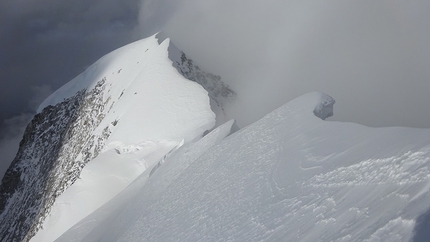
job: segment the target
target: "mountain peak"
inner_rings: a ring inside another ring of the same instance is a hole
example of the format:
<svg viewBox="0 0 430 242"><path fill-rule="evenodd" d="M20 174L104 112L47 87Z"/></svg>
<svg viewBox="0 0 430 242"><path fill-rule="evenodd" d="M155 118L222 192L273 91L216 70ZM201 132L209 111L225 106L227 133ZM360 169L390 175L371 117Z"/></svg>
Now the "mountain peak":
<svg viewBox="0 0 430 242"><path fill-rule="evenodd" d="M200 71L195 71L192 65L187 77L175 66L180 60L174 58L178 49L170 44L168 37L161 41L161 33L122 47L102 57L82 73L49 96L40 106L37 114L27 129L17 156L7 171L0 189L1 218L5 226L0 226L0 234L4 234L3 240L29 240L41 227L57 197L78 179L83 168L91 161L97 160L100 154L112 152L119 154L124 154L141 150L136 159L138 163L124 162L124 168L129 167L141 172L155 162L161 154L168 151L181 141L188 142L202 136L204 132L213 128L216 122L216 115L223 120L226 115L221 111L227 103L218 93L218 89L227 87L221 80L207 78L215 75ZM211 89L206 90L199 84L198 74L207 82L214 82ZM129 182L118 181L119 188L126 186ZM211 110L211 102L217 102L217 109ZM12 229L5 225L16 224Z"/></svg>

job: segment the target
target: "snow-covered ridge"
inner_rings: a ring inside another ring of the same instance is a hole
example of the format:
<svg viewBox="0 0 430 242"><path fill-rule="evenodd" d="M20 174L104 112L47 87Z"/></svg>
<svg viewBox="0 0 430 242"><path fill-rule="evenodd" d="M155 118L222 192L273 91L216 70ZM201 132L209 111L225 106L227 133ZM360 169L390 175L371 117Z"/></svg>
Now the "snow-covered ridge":
<svg viewBox="0 0 430 242"><path fill-rule="evenodd" d="M181 174L185 170L211 147L221 142L227 136L234 132L234 120L230 120L213 130L205 136L198 140L178 147L169 155L165 157L151 169L147 170L141 175L129 186L110 201L101 207L72 227L55 241L98 241L103 231L110 230L119 232L127 229L128 223L134 221L141 213L127 214L121 213L124 209L130 203L140 204L140 208L148 208L156 201L157 197L165 191ZM125 223L117 224L111 222L119 215L121 216L117 218ZM111 237L110 240L115 241L118 237ZM136 193L140 190L144 190L144 192Z"/></svg>
<svg viewBox="0 0 430 242"><path fill-rule="evenodd" d="M236 95L218 77L202 71L189 58L160 35L155 35L106 55L82 74L51 95L41 106L40 110L26 130L19 152L0 188L0 240L5 241L66 241L341 241L410 241L418 227L427 227L418 218L429 219L430 173L430 129L390 128L370 128L356 124L323 121L333 115L334 99L328 95L316 92L300 96L268 114L260 120L232 134L235 126L233 120L211 129L227 118L222 109Z"/></svg>
<svg viewBox="0 0 430 242"><path fill-rule="evenodd" d="M333 99L323 93L311 93L302 96L284 105L253 124L238 131L206 150L196 160L188 155L201 151L196 147L191 150L179 149L146 180L139 180L130 193L116 198L107 206L84 219L61 237L60 241L216 241L224 240L245 241L410 241L421 216L428 213L430 190L430 130L405 128L370 128L352 123L326 122L314 114L331 113ZM187 163L186 169L168 169L174 162ZM127 195L129 199L120 200Z"/></svg>
<svg viewBox="0 0 430 242"><path fill-rule="evenodd" d="M181 75L187 79L199 83L208 93L210 98L212 110L219 116L223 119L222 124L228 120L225 113L225 107L236 98L236 93L226 84L222 81L220 76L201 70L186 54L173 44L170 40L164 33L160 32L148 38L140 40L122 47L102 57L82 73L60 88L53 93L40 104L37 112L41 112L43 108L49 105L54 105L72 96L77 92L84 89L92 90L96 84L96 80L106 79L106 69L112 70L112 75L121 73L124 66L130 67L136 64L147 63L152 57L154 50L160 45L164 45L168 46L167 53L172 65L176 68ZM133 78L121 78L121 87L128 87L134 80ZM118 90L114 91L104 98L107 99L114 94L123 94L124 89L119 88L117 82L116 86ZM108 82L110 85L119 78L110 78ZM132 70L139 72L139 68L131 68ZM133 73L132 76L137 74L139 73Z"/></svg>
<svg viewBox="0 0 430 242"><path fill-rule="evenodd" d="M121 78L114 78L115 74L119 75L124 67L128 66L130 67L141 61L148 61L151 57L149 50L154 50L159 46L157 42L153 41L153 37L149 38L143 39L122 47L102 57L88 68L82 73L58 89L42 102L37 111L41 112L43 108L49 105L54 105L72 96L77 92L84 89L90 90L95 87L97 81L106 77L105 74L111 74L112 78L108 79L109 84ZM121 92L122 91L121 87L126 87L135 80L131 79L128 79L126 80L122 80L121 83L117 83L116 88ZM140 68L129 68L134 70L134 72L138 72ZM135 55L131 55L129 54L135 51ZM121 94L119 93L111 93L111 97L114 94ZM109 69L111 73L107 72Z"/></svg>
<svg viewBox="0 0 430 242"><path fill-rule="evenodd" d="M155 35L146 39L135 42L105 55L84 72L56 91L41 104L35 118L28 127L17 156L8 171L0 188L0 221L1 240L20 240L27 241L37 232L48 216L55 201L79 176L82 171L83 177L92 177L87 173L95 174L104 170L116 183L109 192L103 194L103 199L95 199L91 209L102 204L122 189L144 170L156 162L180 141L189 142L215 126L215 113L211 110L209 94L202 86L185 78L172 64L169 54L170 39L166 39L159 43ZM102 171L98 182L91 182L92 178L78 181L75 189L88 190L100 188L106 179ZM116 154L118 160L125 160L117 174L106 167L116 167L115 162L105 161ZM81 170L91 161L92 165L86 170Z"/></svg>
<svg viewBox="0 0 430 242"><path fill-rule="evenodd" d="M226 113L225 107L235 100L237 94L226 84L222 81L220 76L206 72L193 62L184 52L177 48L174 44L170 44L168 49L169 57L172 61L173 66L186 78L196 82L202 86L206 91L207 89L210 99L211 108L216 114L217 122L217 126L226 122L230 119ZM160 43L168 37L162 32L156 35Z"/></svg>

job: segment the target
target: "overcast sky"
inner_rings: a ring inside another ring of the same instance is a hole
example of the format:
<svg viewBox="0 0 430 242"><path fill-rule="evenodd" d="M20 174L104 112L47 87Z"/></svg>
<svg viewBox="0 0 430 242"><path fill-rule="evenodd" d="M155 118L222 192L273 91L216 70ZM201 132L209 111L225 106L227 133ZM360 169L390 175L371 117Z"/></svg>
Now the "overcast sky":
<svg viewBox="0 0 430 242"><path fill-rule="evenodd" d="M133 31L138 22L139 10L139 0L117 0L113 1L97 0L79 0L71 1L37 0L28 1L18 0L1 0L0 5L0 150L0 177L4 167L8 165L15 155L17 145L21 138L22 131L33 115L40 102L52 92L76 76L103 55L134 40Z"/></svg>
<svg viewBox="0 0 430 242"><path fill-rule="evenodd" d="M219 75L238 92L239 98L231 112L242 126L254 121L275 108L296 97L311 91L322 91L334 97L337 102L332 120L351 121L372 126L391 126L430 127L430 1L372 0L329 0L325 1L309 0L205 0L88 0L66 1L42 0L25 1L21 0L2 0L0 4L0 120L0 150L3 154L3 159L9 160L12 155L4 155L21 138L17 137L41 101L53 91L77 75L103 55L121 46L164 29L178 47L183 50L205 69Z"/></svg>
<svg viewBox="0 0 430 242"><path fill-rule="evenodd" d="M190 0L177 8L167 22L164 28L178 46L201 63L219 73L236 89L241 99L236 107L240 123L247 123L256 119L293 98L311 91L322 91L334 97L336 101L334 120L351 121L372 126L395 126L430 127L430 1L375 0L335 1L297 0L239 1L219 0L198 2ZM141 18L140 27L145 28L145 18Z"/></svg>

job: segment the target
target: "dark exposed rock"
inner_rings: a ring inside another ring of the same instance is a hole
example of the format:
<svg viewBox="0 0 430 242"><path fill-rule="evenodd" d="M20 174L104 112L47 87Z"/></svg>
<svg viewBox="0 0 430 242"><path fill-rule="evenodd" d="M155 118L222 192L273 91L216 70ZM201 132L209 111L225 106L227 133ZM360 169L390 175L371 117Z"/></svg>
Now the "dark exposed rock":
<svg viewBox="0 0 430 242"><path fill-rule="evenodd" d="M106 78L102 78L92 90L81 90L71 97L55 105L45 107L40 113L36 115L28 126L20 143L19 151L5 175L0 186L0 241L29 241L41 227L51 208L56 198L75 182L84 166L100 153L111 133L111 128L116 126L120 120L109 120L107 127L99 127L106 114L110 112L116 102L109 97L104 97L109 90L105 91ZM203 71L181 51L181 59L173 64L184 77L201 85L207 90L213 108L224 111L224 103L234 100L237 94L221 81L221 77ZM119 96L113 97L119 100L126 90L124 89Z"/></svg>
<svg viewBox="0 0 430 242"><path fill-rule="evenodd" d="M80 172L87 162L95 158L103 147L105 141L109 136L111 132L107 126L100 135L95 135L93 131L98 126L105 116L104 111L107 101L103 101L103 95L105 87L105 77L90 91L82 90L73 96L54 106L48 106L40 113L35 116L26 129L17 154L3 179L0 188L0 241L28 241L40 228L56 198L79 177Z"/></svg>
<svg viewBox="0 0 430 242"><path fill-rule="evenodd" d="M198 83L206 90L207 90L211 100L215 102L220 107L224 106L223 103L225 101L231 102L235 99L237 94L226 84L222 81L220 76L205 72L198 67L198 66L194 64L192 59L190 59L186 56L184 52L181 53L180 61L177 61L173 64L180 73L186 78L190 80Z"/></svg>

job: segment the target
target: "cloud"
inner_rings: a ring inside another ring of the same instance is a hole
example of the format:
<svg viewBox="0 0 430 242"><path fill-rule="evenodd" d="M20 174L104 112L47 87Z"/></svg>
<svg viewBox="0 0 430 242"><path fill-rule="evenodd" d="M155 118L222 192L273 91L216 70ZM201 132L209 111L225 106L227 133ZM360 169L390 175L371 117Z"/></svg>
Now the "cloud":
<svg viewBox="0 0 430 242"><path fill-rule="evenodd" d="M428 24L430 17L425 10L430 8L430 3L415 1L385 0L325 1L296 0L282 1L271 0L265 1L242 1L212 0L204 1L184 0L175 2L174 11L164 6L169 1L161 1L158 6L151 6L151 14L146 13L148 20L139 22L142 35L147 34L148 24L155 22L170 36L174 43L204 67L222 76L240 94L240 99L232 112L242 125L252 122L291 99L311 91L323 91L333 96L337 101L334 120L352 121L372 126L386 126L397 125L419 127L430 127L430 114L427 107L430 97L427 93L430 88L430 73L428 69L430 62L430 28ZM156 4L156 1L143 1L142 8L148 4ZM139 14L145 16L145 7Z"/></svg>
<svg viewBox="0 0 430 242"><path fill-rule="evenodd" d="M39 94L35 87L50 87L55 90L79 74L88 66L107 53L134 40L132 32L137 23L139 0L118 0L104 1L100 0L78 1L56 1L44 0L24 1L18 0L16 1L0 1L0 63L0 124L4 120L20 114L34 111L35 102L40 101Z"/></svg>
<svg viewBox="0 0 430 242"><path fill-rule="evenodd" d="M0 163L0 177L2 177L11 163L15 157L19 147L19 143L23 136L26 127L32 118L33 114L24 113L9 119L4 120L2 125L4 129L1 133L0 140L0 152L1 156Z"/></svg>
<svg viewBox="0 0 430 242"><path fill-rule="evenodd" d="M34 92L33 93L32 97L29 101L29 106L30 106L32 110L37 110L39 106L53 91L51 87L52 86L46 85L48 84L44 84L40 86L35 86L30 89Z"/></svg>
<svg viewBox="0 0 430 242"><path fill-rule="evenodd" d="M26 101L28 101L28 106L31 112L24 113L8 118L1 120L0 131L0 154L2 154L0 160L0 178L2 178L7 169L15 157L19 147L19 143L23 136L25 129L34 116L35 111L43 100L52 93L51 87L49 85L43 84L45 85L30 87L31 92L30 99Z"/></svg>
<svg viewBox="0 0 430 242"><path fill-rule="evenodd" d="M252 122L291 99L311 91L322 91L331 95L337 100L334 119L352 121L373 126L400 125L418 127L430 127L430 113L428 109L430 84L430 17L428 13L430 2L391 0L316 1L306 0L268 1L186 0L120 0L58 1L41 0L27 1L0 1L0 53L0 137L6 137L2 133L7 125L1 120L10 119L23 113L30 113L47 94L70 80L103 55L140 37L146 37L163 29L178 47L182 49L202 67L222 76L239 94L239 100L230 111L242 126Z"/></svg>

